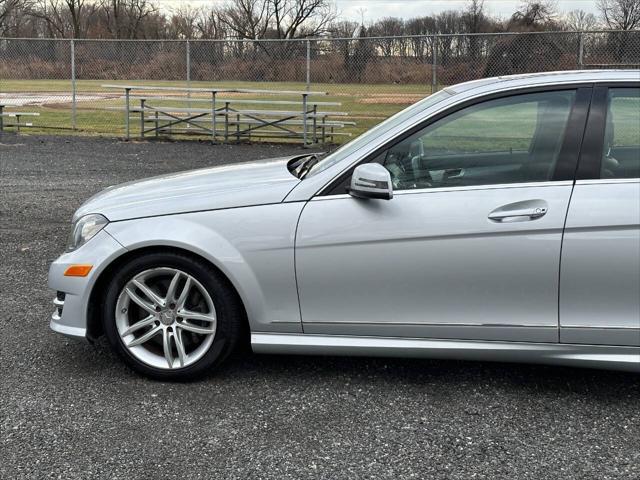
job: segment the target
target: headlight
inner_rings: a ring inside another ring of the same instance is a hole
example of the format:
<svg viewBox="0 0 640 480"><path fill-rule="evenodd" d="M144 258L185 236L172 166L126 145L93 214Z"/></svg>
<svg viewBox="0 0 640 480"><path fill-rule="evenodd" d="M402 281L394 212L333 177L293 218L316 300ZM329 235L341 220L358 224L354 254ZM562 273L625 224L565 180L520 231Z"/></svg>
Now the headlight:
<svg viewBox="0 0 640 480"><path fill-rule="evenodd" d="M68 245L67 251L73 251L83 245L92 238L108 224L108 220L103 216L99 214L89 214L82 217L75 222L73 226Z"/></svg>

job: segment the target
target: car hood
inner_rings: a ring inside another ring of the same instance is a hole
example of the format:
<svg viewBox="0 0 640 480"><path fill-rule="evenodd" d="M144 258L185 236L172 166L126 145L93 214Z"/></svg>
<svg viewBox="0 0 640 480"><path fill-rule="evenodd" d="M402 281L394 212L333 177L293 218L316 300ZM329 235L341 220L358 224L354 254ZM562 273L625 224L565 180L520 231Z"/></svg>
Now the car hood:
<svg viewBox="0 0 640 480"><path fill-rule="evenodd" d="M99 213L113 221L152 216L275 203L281 202L291 190L300 180L287 171L287 163L295 156L207 168L159 176L139 181L130 182L110 187L95 195L85 202L75 213L74 221L86 214Z"/></svg>

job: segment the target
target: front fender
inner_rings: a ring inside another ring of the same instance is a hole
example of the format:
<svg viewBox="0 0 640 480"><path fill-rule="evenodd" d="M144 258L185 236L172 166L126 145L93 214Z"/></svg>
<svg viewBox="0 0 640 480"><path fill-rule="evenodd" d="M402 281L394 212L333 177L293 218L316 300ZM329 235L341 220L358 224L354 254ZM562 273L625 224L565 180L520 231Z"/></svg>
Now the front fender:
<svg viewBox="0 0 640 480"><path fill-rule="evenodd" d="M302 332L294 267L294 242L296 225L304 203L275 204L144 218L110 223L106 228L109 234L130 251L148 247L168 246L185 250L205 258L223 272L236 289L244 304L252 331Z"/></svg>
<svg viewBox="0 0 640 480"><path fill-rule="evenodd" d="M89 241L76 250L64 253L50 265L48 277L48 284L50 288L65 295L60 309L56 308L50 322L50 327L55 331L72 336L87 337L88 309L91 293L95 287L96 283L108 265L111 264L127 252L115 239L103 230ZM83 277L65 276L64 273L68 267L75 264L89 264L93 266L88 275Z"/></svg>

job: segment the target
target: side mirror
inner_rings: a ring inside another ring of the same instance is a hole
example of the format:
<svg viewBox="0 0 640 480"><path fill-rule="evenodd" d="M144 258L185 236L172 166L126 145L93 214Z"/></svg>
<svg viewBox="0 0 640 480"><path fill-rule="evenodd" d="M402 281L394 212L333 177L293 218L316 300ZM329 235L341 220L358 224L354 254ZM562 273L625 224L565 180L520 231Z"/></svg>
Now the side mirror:
<svg viewBox="0 0 640 480"><path fill-rule="evenodd" d="M349 194L358 198L372 198L389 200L393 198L393 190L391 178L389 171L384 167L377 163L366 163L358 166L354 169L349 190Z"/></svg>

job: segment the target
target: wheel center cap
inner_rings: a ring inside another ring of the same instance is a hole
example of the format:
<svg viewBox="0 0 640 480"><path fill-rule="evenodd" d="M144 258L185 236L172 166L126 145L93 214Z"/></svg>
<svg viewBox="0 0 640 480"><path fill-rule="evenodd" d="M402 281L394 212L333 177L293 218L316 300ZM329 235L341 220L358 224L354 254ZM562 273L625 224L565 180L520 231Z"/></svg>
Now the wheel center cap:
<svg viewBox="0 0 640 480"><path fill-rule="evenodd" d="M174 323L174 315L169 311L165 311L160 314L160 321L165 325L170 325Z"/></svg>

